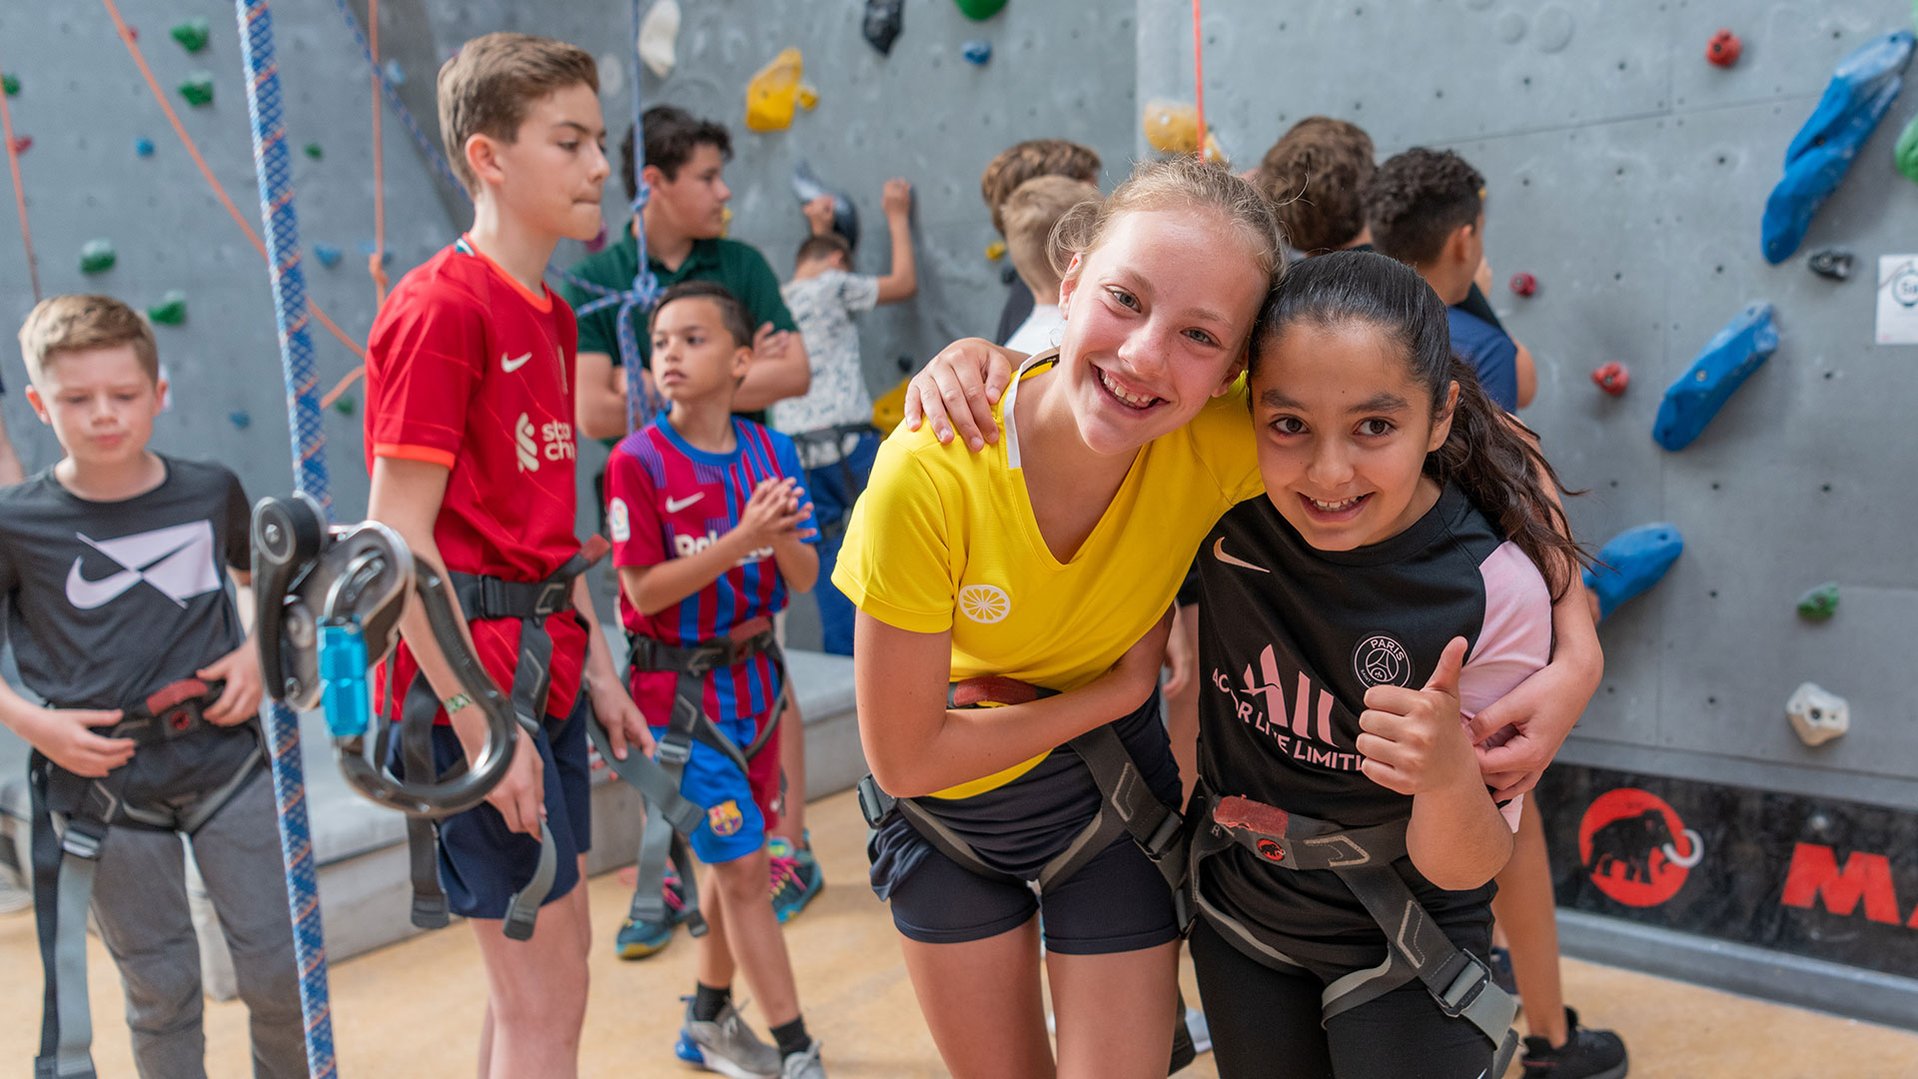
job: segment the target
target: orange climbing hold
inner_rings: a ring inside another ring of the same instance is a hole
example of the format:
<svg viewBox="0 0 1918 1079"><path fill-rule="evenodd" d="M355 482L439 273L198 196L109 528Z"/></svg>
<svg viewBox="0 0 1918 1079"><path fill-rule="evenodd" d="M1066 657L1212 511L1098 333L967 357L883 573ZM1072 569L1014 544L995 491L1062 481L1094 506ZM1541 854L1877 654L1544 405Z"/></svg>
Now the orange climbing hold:
<svg viewBox="0 0 1918 1079"><path fill-rule="evenodd" d="M791 125L802 91L803 57L798 47L787 47L751 78L747 86L745 123L749 129L761 132L784 130Z"/></svg>
<svg viewBox="0 0 1918 1079"><path fill-rule="evenodd" d="M1153 149L1165 153L1196 153L1199 148L1199 119L1196 105L1154 99L1146 105L1142 119L1143 132L1148 143ZM1205 160L1223 163L1225 156L1214 134L1208 130L1205 137Z"/></svg>

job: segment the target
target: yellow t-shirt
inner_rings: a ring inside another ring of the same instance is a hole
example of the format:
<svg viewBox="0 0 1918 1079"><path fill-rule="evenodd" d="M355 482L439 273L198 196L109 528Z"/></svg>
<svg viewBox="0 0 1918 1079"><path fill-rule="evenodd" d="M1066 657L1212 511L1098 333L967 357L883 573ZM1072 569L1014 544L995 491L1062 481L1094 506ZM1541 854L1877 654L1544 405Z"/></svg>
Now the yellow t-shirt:
<svg viewBox="0 0 1918 1079"><path fill-rule="evenodd" d="M1003 436L981 453L937 442L928 424L915 433L901 426L881 445L867 489L854 508L832 581L860 610L892 626L914 632L952 631L952 680L995 674L1062 691L1079 688L1109 669L1171 605L1199 544L1227 508L1262 491L1242 381L1234 391L1210 401L1191 423L1144 446L1109 506L1070 563L1058 562L1037 527L1021 471L1013 410L1019 384L1047 361L1031 365L1004 395L995 417ZM1044 754L1008 769L937 793L939 797L966 797L1008 783L1044 759Z"/></svg>

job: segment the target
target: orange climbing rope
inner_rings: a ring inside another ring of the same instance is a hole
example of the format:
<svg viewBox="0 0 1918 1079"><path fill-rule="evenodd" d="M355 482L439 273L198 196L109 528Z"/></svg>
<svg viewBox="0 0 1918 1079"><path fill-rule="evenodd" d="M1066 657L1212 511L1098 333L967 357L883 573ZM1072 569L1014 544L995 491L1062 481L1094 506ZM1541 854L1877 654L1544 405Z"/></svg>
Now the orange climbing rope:
<svg viewBox="0 0 1918 1079"><path fill-rule="evenodd" d="M6 154L11 177L20 230L34 298L37 304L43 295L37 271L37 259L29 224L18 150L14 135L9 108L4 91L0 91L0 138L4 138Z"/></svg>
<svg viewBox="0 0 1918 1079"><path fill-rule="evenodd" d="M234 203L201 154L158 82L137 43L136 36L123 18L114 0L102 0L117 32L177 136L219 201L264 259L268 257L266 248L257 231ZM355 355L364 359L365 351L315 304L309 302L309 310L313 318Z"/></svg>
<svg viewBox="0 0 1918 1079"><path fill-rule="evenodd" d="M1208 131L1205 118L1204 78L1203 71L1202 5L1202 0L1192 0L1192 29L1195 71L1195 106L1198 146L1197 153L1202 161L1206 159Z"/></svg>
<svg viewBox="0 0 1918 1079"><path fill-rule="evenodd" d="M385 216L383 174L383 141L382 136L383 114L382 83L379 67L379 0L368 0L367 20L372 72L370 78L372 89L372 147L374 222L374 247L369 259L369 272L376 286L376 308L383 305L389 286L388 278L384 270L385 250Z"/></svg>

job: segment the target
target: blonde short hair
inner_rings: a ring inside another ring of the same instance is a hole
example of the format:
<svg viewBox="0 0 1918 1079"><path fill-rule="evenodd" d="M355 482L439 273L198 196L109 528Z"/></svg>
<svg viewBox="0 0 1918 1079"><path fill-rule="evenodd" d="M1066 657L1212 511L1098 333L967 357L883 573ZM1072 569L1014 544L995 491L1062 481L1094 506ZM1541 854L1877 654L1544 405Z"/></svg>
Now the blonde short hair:
<svg viewBox="0 0 1918 1079"><path fill-rule="evenodd" d="M1008 255L1020 276L1034 292L1040 302L1055 302L1063 267L1070 256L1061 257L1054 251L1053 236L1059 222L1079 204L1098 202L1102 196L1094 184L1060 175L1047 175L1026 181L1010 194L1002 209ZM1053 296L1043 296L1048 287Z"/></svg>
<svg viewBox="0 0 1918 1079"><path fill-rule="evenodd" d="M478 195L478 180L465 160L465 143L477 133L508 143L513 142L531 104L550 93L580 84L599 92L596 63L588 53L568 43L528 34L500 32L483 35L465 43L440 69L437 81L438 112L444 148L452 167L469 192Z"/></svg>
<svg viewBox="0 0 1918 1079"><path fill-rule="evenodd" d="M60 353L85 351L126 345L132 349L146 377L157 383L159 376L157 346L151 326L139 312L112 297L94 294L56 295L40 302L30 311L17 336L31 383L40 384L47 368Z"/></svg>

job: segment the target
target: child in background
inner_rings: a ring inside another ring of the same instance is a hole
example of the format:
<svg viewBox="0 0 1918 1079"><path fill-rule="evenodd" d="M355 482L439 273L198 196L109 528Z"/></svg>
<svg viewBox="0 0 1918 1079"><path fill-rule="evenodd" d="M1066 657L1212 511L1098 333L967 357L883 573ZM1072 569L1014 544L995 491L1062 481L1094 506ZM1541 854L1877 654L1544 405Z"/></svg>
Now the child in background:
<svg viewBox="0 0 1918 1079"><path fill-rule="evenodd" d="M1022 281L1034 297L1032 312L1004 344L1013 351L1035 354L1059 345L1065 320L1058 302L1063 268L1051 241L1058 222L1077 204L1099 201L1100 194L1095 185L1063 176L1043 176L1025 182L1010 195L1001 209L1009 256Z"/></svg>
<svg viewBox="0 0 1918 1079"><path fill-rule="evenodd" d="M654 378L672 410L617 444L607 466L608 516L620 578L622 620L633 639L632 691L646 714L662 723L675 712L676 653L730 639L737 661L712 669L700 682L698 709L719 737L740 748L752 746L765 725L779 722L780 670L767 650L772 616L786 606L788 588L807 590L817 577L816 534L790 439L733 413L734 398L753 356L750 324L739 301L711 282L686 282L667 290L652 314ZM768 892L767 830L779 813L779 751L769 743L743 768L702 737L691 741L679 792L707 812L690 840L695 856L709 868L698 894L709 931L698 939L698 975L681 1038L681 1056L726 1075L824 1079L819 1044L806 1033L784 940ZM747 1027L730 999L734 972L743 971L768 1017L777 1048L766 1045Z"/></svg>
<svg viewBox="0 0 1918 1079"><path fill-rule="evenodd" d="M1575 584L1579 551L1564 535L1549 465L1488 400L1450 347L1445 306L1413 271L1377 254L1340 251L1288 269L1264 315L1247 380L1265 495L1228 511L1201 550L1201 668L1206 680L1200 731L1194 893L1201 916L1190 941L1222 1077L1265 1075L1281 1053L1289 1075L1359 1077L1486 1074L1510 1014L1478 1023L1445 1008L1405 956L1420 952L1437 965L1451 948L1480 958L1489 951L1491 879L1509 858L1521 802L1496 805L1480 774L1464 722L1546 665L1552 650L1552 603ZM1329 834L1351 834L1346 850L1371 851L1365 870L1348 870L1353 858L1311 864ZM1400 924L1404 904L1415 903L1425 917ZM1503 507L1495 520L1476 507Z"/></svg>
<svg viewBox="0 0 1918 1079"><path fill-rule="evenodd" d="M1098 181L1103 162L1097 152L1081 144L1058 138L1024 140L1003 150L990 161L982 173L980 181L981 195L988 208L994 230L1004 237L1003 206L1010 194L1028 180L1042 176L1061 176L1092 184ZM1003 344L1031 313L1036 298L1014 271L1007 274L1009 289L992 340Z"/></svg>
<svg viewBox="0 0 1918 1079"><path fill-rule="evenodd" d="M0 493L0 604L25 686L48 703L36 706L0 679L0 720L33 747L35 877L42 939L57 949L63 932L77 933L83 959L85 924L59 925L57 898L76 883L84 837L97 841L90 909L124 984L133 1055L142 1076L204 1075L203 990L180 835L185 833L231 951L239 990L249 1012L255 1075L288 1078L307 1075L303 1026L272 788L258 723L262 681L254 646L225 581L250 584L250 508L237 478L225 467L166 458L147 448L164 393L153 330L137 312L106 296L51 297L33 308L19 334L29 376L28 400L62 446L63 458L50 469ZM82 1074L58 1043L76 1031L57 999L86 987L58 981L66 972L53 962L47 971L49 1014L35 1075ZM156 690L179 699L164 723L155 714ZM65 820L56 840L49 811Z"/></svg>

